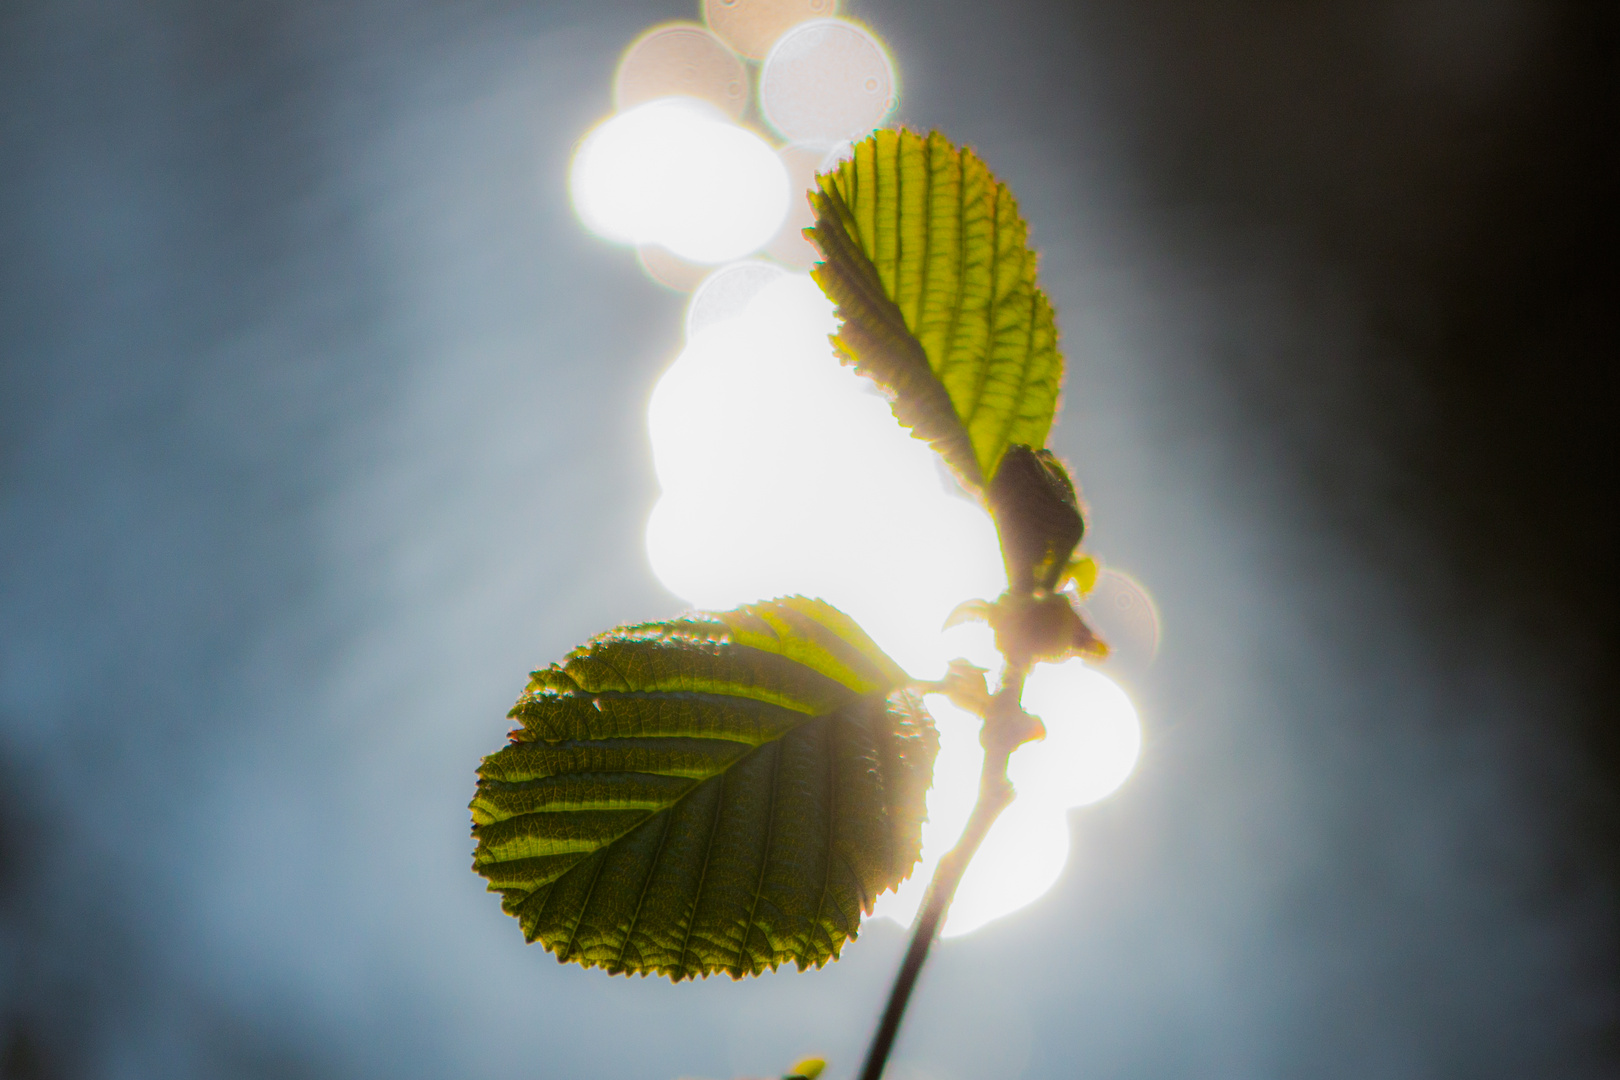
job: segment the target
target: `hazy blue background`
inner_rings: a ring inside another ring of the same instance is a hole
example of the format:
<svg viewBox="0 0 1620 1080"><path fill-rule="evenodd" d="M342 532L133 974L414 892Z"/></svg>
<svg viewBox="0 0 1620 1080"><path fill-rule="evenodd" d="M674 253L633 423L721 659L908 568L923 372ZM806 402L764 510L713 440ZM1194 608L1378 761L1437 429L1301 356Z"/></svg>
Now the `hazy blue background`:
<svg viewBox="0 0 1620 1080"><path fill-rule="evenodd" d="M694 13L685 3L6 2L0 20L0 1072L10 1078L661 1078L769 1073L814 1050L853 1070L903 938L880 922L827 971L677 987L566 968L529 946L470 871L467 804L477 757L500 744L523 673L602 628L678 608L647 570L640 534L656 493L642 417L648 391L677 346L681 301L573 223L563 181L571 143L607 110L614 59L644 25ZM1075 814L1071 870L1038 906L937 951L898 1049L895 1079L1620 1077L1616 877L1615 355L1616 17L1613 5L1501 1L864 3L858 8L898 55L905 121L974 144L1021 197L1063 327L1070 371L1057 442L1093 505L1095 549L1151 586L1165 618L1160 663L1134 686L1150 735L1139 774L1113 801Z"/></svg>

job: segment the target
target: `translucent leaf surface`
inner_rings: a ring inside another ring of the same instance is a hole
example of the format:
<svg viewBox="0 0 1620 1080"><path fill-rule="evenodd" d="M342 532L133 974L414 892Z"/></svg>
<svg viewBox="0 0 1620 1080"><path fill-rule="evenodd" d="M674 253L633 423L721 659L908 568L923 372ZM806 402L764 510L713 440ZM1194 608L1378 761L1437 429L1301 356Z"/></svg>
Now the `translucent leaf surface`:
<svg viewBox="0 0 1620 1080"><path fill-rule="evenodd" d="M484 759L472 808L477 846L473 862L531 941L540 941L562 961L679 979L723 971L737 978L793 961L802 969L836 957L880 892L899 885L919 859L921 819L938 738L927 715L902 687L907 677L849 618L823 602L795 597L746 606L735 611L621 628L594 639L534 677L510 715L523 725L511 734L512 745Z"/></svg>
<svg viewBox="0 0 1620 1080"><path fill-rule="evenodd" d="M838 306L844 324L834 341L847 359L892 392L896 416L934 446L967 481L983 487L1010 445L1043 446L1055 412L1062 371L1053 308L1036 283L1036 260L1014 198L971 150L953 146L937 132L924 137L908 131L880 131L855 146L853 157L819 179L819 190L811 194L818 218L808 233L824 256L815 278Z"/></svg>

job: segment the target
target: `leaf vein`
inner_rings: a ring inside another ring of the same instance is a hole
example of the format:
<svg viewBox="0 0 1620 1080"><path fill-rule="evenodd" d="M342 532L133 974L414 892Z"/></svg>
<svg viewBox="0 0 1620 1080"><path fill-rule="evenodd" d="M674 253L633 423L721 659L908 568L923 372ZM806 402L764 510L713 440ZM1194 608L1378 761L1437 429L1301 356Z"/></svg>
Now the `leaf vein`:
<svg viewBox="0 0 1620 1080"><path fill-rule="evenodd" d="M743 956L748 949L748 942L754 926L766 876L769 867L771 850L774 837L778 784L782 754L780 741L773 744L774 754L769 789L770 793L765 840L760 859L760 868L749 916L739 943L735 970L740 972ZM766 939L769 946L769 938L767 934Z"/></svg>
<svg viewBox="0 0 1620 1080"><path fill-rule="evenodd" d="M560 955L560 960L565 963L571 956L577 942L578 932L588 912L595 890L607 861L607 847L599 848L600 856L584 901L570 931L567 947ZM547 905L552 897L547 896Z"/></svg>
<svg viewBox="0 0 1620 1080"><path fill-rule="evenodd" d="M676 963L681 974L686 973L686 958L705 887L707 883L707 872L713 848L715 835L725 800L726 785L724 775L718 777L719 790L716 800L715 816L711 821L705 845L704 861L700 872L698 886L693 901L681 947L677 955Z"/></svg>
<svg viewBox="0 0 1620 1080"><path fill-rule="evenodd" d="M827 939L829 951L835 951L834 941L821 920L830 887L832 864L834 855L837 818L837 795L836 778L837 762L833 741L834 724L830 722L825 725L824 747L828 765L825 775L826 804L828 817L827 840L827 851L823 867L823 884L819 895L813 924Z"/></svg>
<svg viewBox="0 0 1620 1080"><path fill-rule="evenodd" d="M646 898L654 878L670 832L674 816L674 808L685 795L685 793L663 811L664 822L659 841L649 864L646 876L614 966L615 970L622 970L625 956L639 920Z"/></svg>

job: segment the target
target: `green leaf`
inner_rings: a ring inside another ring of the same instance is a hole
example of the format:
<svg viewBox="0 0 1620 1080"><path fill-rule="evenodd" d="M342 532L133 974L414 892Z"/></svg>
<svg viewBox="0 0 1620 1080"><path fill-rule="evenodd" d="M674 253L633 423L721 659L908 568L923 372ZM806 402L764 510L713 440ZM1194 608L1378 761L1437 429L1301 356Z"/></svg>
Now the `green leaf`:
<svg viewBox="0 0 1620 1080"><path fill-rule="evenodd" d="M967 482L983 488L1011 444L1043 447L1055 413L1062 372L1053 308L1036 282L1036 261L1014 198L971 149L954 147L937 131L925 137L909 131L880 131L855 146L853 157L818 179L820 189L811 193L817 222L806 230L825 260L812 272L844 320L834 340L845 359L891 392L896 417L937 449Z"/></svg>
<svg viewBox="0 0 1620 1080"><path fill-rule="evenodd" d="M908 877L920 855L920 828L938 740L932 722L905 686L908 677L851 619L821 601L792 596L735 610L621 628L590 640L558 664L537 672L509 716L521 722L509 747L484 759L473 803L475 865L532 942L538 939L561 960L678 980L723 971L737 979L791 961L803 968L836 958L878 896Z"/></svg>

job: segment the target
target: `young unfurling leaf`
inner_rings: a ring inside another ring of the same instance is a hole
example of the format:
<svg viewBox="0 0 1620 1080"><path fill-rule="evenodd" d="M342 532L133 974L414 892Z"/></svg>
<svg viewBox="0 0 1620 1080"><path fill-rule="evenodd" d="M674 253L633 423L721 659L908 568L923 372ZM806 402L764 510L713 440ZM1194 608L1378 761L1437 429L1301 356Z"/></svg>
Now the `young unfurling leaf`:
<svg viewBox="0 0 1620 1080"><path fill-rule="evenodd" d="M1055 591L1084 533L1084 520L1074 485L1062 463L1049 451L1018 445L1009 447L986 494L989 507L997 525L1010 587L1016 592Z"/></svg>
<svg viewBox="0 0 1620 1080"><path fill-rule="evenodd" d="M804 968L836 957L878 895L907 878L920 856L920 828L938 740L932 722L905 687L906 676L851 619L821 601L794 597L611 631L582 645L558 665L536 672L513 711L512 745L484 759L472 808L477 848L473 863L525 931L562 959L617 972L658 973L676 980L723 971L737 979L791 961Z"/></svg>
<svg viewBox="0 0 1620 1080"><path fill-rule="evenodd" d="M908 131L879 131L855 146L853 157L821 177L811 196L817 223L806 231L825 259L813 275L837 306L843 323L835 341L845 358L891 392L896 418L934 446L966 482L983 489L993 478L1009 445L1042 448L1054 416L1063 369L1052 306L1036 282L1036 261L1014 198L971 149L954 147L937 131L925 137Z"/></svg>

